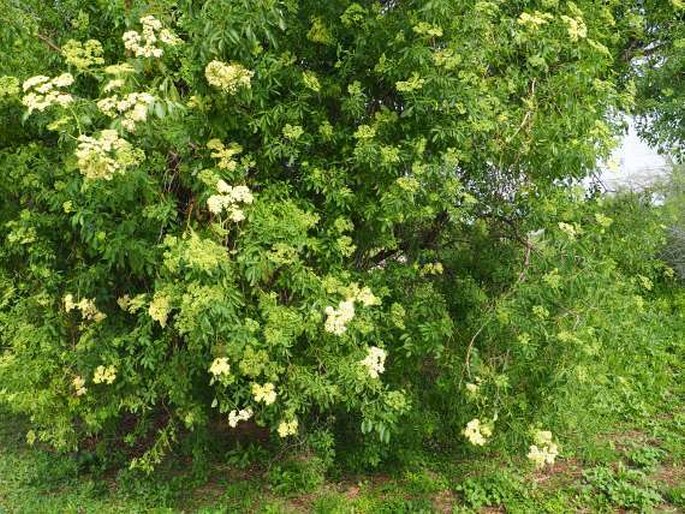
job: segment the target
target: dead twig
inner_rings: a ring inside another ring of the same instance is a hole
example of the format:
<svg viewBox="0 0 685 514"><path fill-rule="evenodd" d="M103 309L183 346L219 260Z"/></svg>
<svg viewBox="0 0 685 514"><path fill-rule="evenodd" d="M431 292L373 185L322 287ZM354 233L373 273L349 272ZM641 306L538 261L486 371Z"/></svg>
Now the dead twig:
<svg viewBox="0 0 685 514"><path fill-rule="evenodd" d="M61 48L53 42L53 41L43 34L37 33L37 37L43 42L51 49L59 53L61 53Z"/></svg>

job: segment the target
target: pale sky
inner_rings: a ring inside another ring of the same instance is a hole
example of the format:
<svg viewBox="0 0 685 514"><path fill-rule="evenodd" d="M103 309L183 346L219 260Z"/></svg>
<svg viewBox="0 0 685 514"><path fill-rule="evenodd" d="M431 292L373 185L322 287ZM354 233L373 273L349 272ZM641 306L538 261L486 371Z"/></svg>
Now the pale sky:
<svg viewBox="0 0 685 514"><path fill-rule="evenodd" d="M628 134L624 138L620 146L616 150L613 155L614 165L609 164L601 167L600 177L602 181L609 190L615 190L620 188L639 189L658 178L663 177L668 173L668 162L638 136L634 126L630 122Z"/></svg>

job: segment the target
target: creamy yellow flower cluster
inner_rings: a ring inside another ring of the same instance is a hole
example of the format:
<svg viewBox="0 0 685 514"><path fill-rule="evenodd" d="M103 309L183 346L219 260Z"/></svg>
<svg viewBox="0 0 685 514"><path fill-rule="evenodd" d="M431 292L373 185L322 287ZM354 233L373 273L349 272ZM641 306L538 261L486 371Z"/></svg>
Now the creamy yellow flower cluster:
<svg viewBox="0 0 685 514"><path fill-rule="evenodd" d="M145 305L146 301L146 294L140 294L132 298L127 293L121 297L117 299L117 303L121 309L128 312L132 314L136 312Z"/></svg>
<svg viewBox="0 0 685 514"><path fill-rule="evenodd" d="M163 329L166 326L168 315L171 310L171 299L167 294L156 293L155 294L149 306L148 313L152 319L160 323L160 325Z"/></svg>
<svg viewBox="0 0 685 514"><path fill-rule="evenodd" d="M110 118L115 118L119 115L123 116L121 122L122 128L134 133L137 123L146 121L149 107L154 103L155 97L148 93L143 92L141 93L131 93L121 97L115 95L101 99L97 103L98 109ZM105 88L116 86L116 81L111 81Z"/></svg>
<svg viewBox="0 0 685 514"><path fill-rule="evenodd" d="M438 262L433 263L427 263L421 267L420 271L421 275L439 275L443 274L444 270L442 263Z"/></svg>
<svg viewBox="0 0 685 514"><path fill-rule="evenodd" d="M345 333L347 329L347 324L355 317L354 302L360 302L365 306L380 305L380 299L375 296L368 287L360 288L355 282L348 287L348 295L345 300L340 302L337 309L331 306L327 306L324 311L327 317L323 328L328 332L339 336Z"/></svg>
<svg viewBox="0 0 685 514"><path fill-rule="evenodd" d="M385 371L385 362L387 355L387 351L375 346L368 347L368 355L359 363L363 366L367 368L369 376L375 379L379 377L379 375Z"/></svg>
<svg viewBox="0 0 685 514"><path fill-rule="evenodd" d="M209 369L209 371L214 377L218 377L222 375L228 375L231 368L227 357L219 357L214 359Z"/></svg>
<svg viewBox="0 0 685 514"><path fill-rule="evenodd" d="M115 130L107 129L102 131L99 138L82 135L78 138L79 143L75 154L77 158L77 165L82 174L88 179L92 180L99 179L110 180L118 173L124 173L127 168L138 163L142 157L142 151L134 149L127 141L119 137Z"/></svg>
<svg viewBox="0 0 685 514"><path fill-rule="evenodd" d="M63 299L65 310L67 313L75 309L80 310L82 317L86 320L91 320L97 323L105 319L107 315L99 311L95 304L94 299L81 299L78 303L74 302L74 298L72 294L66 294Z"/></svg>
<svg viewBox="0 0 685 514"><path fill-rule="evenodd" d="M431 37L441 37L443 34L443 29L439 26L433 25L429 23L422 21L413 27L413 31L418 34Z"/></svg>
<svg viewBox="0 0 685 514"><path fill-rule="evenodd" d="M248 407L249 408L238 410L232 410L229 414L229 427L235 428L240 421L246 421L250 419L253 415L252 409Z"/></svg>
<svg viewBox="0 0 685 514"><path fill-rule="evenodd" d="M68 73L64 73L56 77L52 78L42 75L35 76L28 79L23 83L23 90L25 94L21 102L28 107L28 113L30 114L35 110L43 111L48 107L54 105L59 105L64 107L72 102L73 98L71 94L65 93L59 90L71 85L74 80L72 75Z"/></svg>
<svg viewBox="0 0 685 514"><path fill-rule="evenodd" d="M106 74L114 76L122 76L136 73L136 69L129 63L125 62L123 63L119 63L107 66L103 70Z"/></svg>
<svg viewBox="0 0 685 514"><path fill-rule="evenodd" d="M243 150L242 146L235 142L229 143L227 147L218 139L212 139L207 142L206 148L214 151L210 154L212 158L218 159L217 166L222 169L225 169L229 171L234 171L237 167L238 163L235 159L236 156L240 154Z"/></svg>
<svg viewBox="0 0 685 514"><path fill-rule="evenodd" d="M584 21L580 16L572 17L562 15L561 18L567 25L567 29L570 39L574 42L576 42L587 37L587 27Z"/></svg>
<svg viewBox="0 0 685 514"><path fill-rule="evenodd" d="M536 29L543 25L548 23L553 20L553 16L549 13L544 13L536 10L532 14L524 12L519 16L518 21L517 19L518 24L525 26L532 29Z"/></svg>
<svg viewBox="0 0 685 514"><path fill-rule="evenodd" d="M111 365L106 367L100 364L94 371L92 382L95 384L105 383L110 385L115 381L117 374L116 366ZM71 383L74 390L74 394L77 396L82 396L86 394L88 389L85 387L86 381L82 376L75 376Z"/></svg>
<svg viewBox="0 0 685 514"><path fill-rule="evenodd" d="M270 405L274 403L277 397L274 384L269 382L262 385L257 383L253 383L251 388L254 399L256 403L262 402L266 404L266 405Z"/></svg>
<svg viewBox="0 0 685 514"><path fill-rule="evenodd" d="M263 403L268 406L274 404L277 398L277 392L273 383L269 382L262 384L256 383L252 383L251 388L253 398L256 403ZM219 357L214 359L209 368L209 372L212 376L210 385L224 377L228 377L231 372L231 366L227 357ZM239 422L248 420L253 417L254 413L251 407L247 407L239 410L235 409L229 412L228 421L230 427L235 428ZM281 422L277 430L281 437L286 437L297 433L298 423L296 419L287 422L285 421ZM218 406L218 401L215 399L212 407Z"/></svg>
<svg viewBox="0 0 685 514"><path fill-rule="evenodd" d="M425 79L421 78L417 72L415 72L405 81L400 81L396 82L395 87L398 92L410 92L418 90L422 88L425 83Z"/></svg>
<svg viewBox="0 0 685 514"><path fill-rule="evenodd" d="M472 399L478 396L480 392L480 388L483 380L479 377L475 377L475 382L469 382L464 385L470 398Z"/></svg>
<svg viewBox="0 0 685 514"><path fill-rule="evenodd" d="M254 198L248 187L243 185L231 186L221 179L217 183L217 189L220 194L210 196L207 201L209 211L215 214L220 214L224 211L228 211L228 218L237 223L245 219L245 215L242 209L238 207L238 203L247 204L251 204Z"/></svg>
<svg viewBox="0 0 685 514"><path fill-rule="evenodd" d="M298 427L299 425L297 420L295 419L289 421L281 421L277 429L278 434L282 438L288 437L288 436L297 434Z"/></svg>
<svg viewBox="0 0 685 514"><path fill-rule="evenodd" d="M251 79L254 73L241 65L236 63L229 64L218 60L213 60L205 67L205 76L209 84L231 95L235 95L241 87L248 89L251 87Z"/></svg>
<svg viewBox="0 0 685 514"><path fill-rule="evenodd" d="M125 80L118 78L120 79L116 79L110 80L108 81L103 88L104 93L108 93L117 89L120 89L125 84Z"/></svg>
<svg viewBox="0 0 685 514"><path fill-rule="evenodd" d="M587 37L587 27L582 17L582 11L574 6L570 6L572 13L576 15L573 17L561 14L560 18L566 25L569 36L572 41L576 42ZM517 21L518 23L531 31L533 31L548 23L554 19L553 14L537 11L531 13L522 12Z"/></svg>
<svg viewBox="0 0 685 514"><path fill-rule="evenodd" d="M21 91L19 79L13 76L4 75L6 76L0 76L0 100L4 97L13 97L18 95Z"/></svg>
<svg viewBox="0 0 685 514"><path fill-rule="evenodd" d="M558 451L558 445L552 442L552 434L550 431L542 430L537 430L534 435L534 444L529 447L529 452L526 457L533 462L537 468L541 468L546 464L553 464L559 452Z"/></svg>
<svg viewBox="0 0 685 514"><path fill-rule="evenodd" d="M327 306L324 311L327 316L324 326L324 329L328 332L340 336L346 332L348 323L354 318L355 313L353 300L348 299L340 302L337 309L331 306Z"/></svg>
<svg viewBox="0 0 685 514"><path fill-rule="evenodd" d="M74 66L80 70L84 70L92 66L104 64L103 51L102 45L98 40L92 39L88 40L84 43L71 39L62 46L61 52L67 63Z"/></svg>
<svg viewBox="0 0 685 514"><path fill-rule="evenodd" d="M212 376L209 383L212 386L215 382L219 382L224 384L228 383L228 379L230 378L231 367L227 357L216 357L213 361L208 370Z"/></svg>
<svg viewBox="0 0 685 514"><path fill-rule="evenodd" d="M77 396L81 396L87 393L87 389L85 386L85 379L80 376L76 376L72 381L72 385L74 389L74 394Z"/></svg>
<svg viewBox="0 0 685 514"><path fill-rule="evenodd" d="M162 56L164 52L162 48L156 45L159 43L170 46L178 45L182 41L172 31L166 28L162 28L161 22L152 16L146 16L139 19L142 26L142 33L135 31L128 31L123 34L122 38L126 49L132 52L137 57L153 57L158 58Z"/></svg>
<svg viewBox="0 0 685 514"><path fill-rule="evenodd" d="M104 383L108 384L112 384L116 378L117 374L117 371L115 367L111 365L106 367L100 364L96 369L93 376L93 383L97 384Z"/></svg>
<svg viewBox="0 0 685 514"><path fill-rule="evenodd" d="M461 55L450 48L439 48L434 51L433 56L433 60L436 66L443 67L448 70L454 70L462 61Z"/></svg>
<svg viewBox="0 0 685 514"><path fill-rule="evenodd" d="M485 445L488 439L492 434L492 428L487 424L482 424L478 418L475 418L468 423L462 433L468 439L470 443L476 446L481 446Z"/></svg>
<svg viewBox="0 0 685 514"><path fill-rule="evenodd" d="M567 235L570 239L574 239L581 231L581 230L578 224L571 224L563 222L559 222L558 225L559 229Z"/></svg>

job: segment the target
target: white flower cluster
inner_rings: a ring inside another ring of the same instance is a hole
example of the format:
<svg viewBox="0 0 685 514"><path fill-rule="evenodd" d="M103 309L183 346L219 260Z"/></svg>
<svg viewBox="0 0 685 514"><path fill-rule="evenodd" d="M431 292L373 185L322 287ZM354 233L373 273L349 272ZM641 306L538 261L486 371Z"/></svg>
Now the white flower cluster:
<svg viewBox="0 0 685 514"><path fill-rule="evenodd" d="M281 421L278 427L277 431L280 437L283 438L293 435L297 434L298 427L299 425L297 420L295 419L289 421Z"/></svg>
<svg viewBox="0 0 685 514"><path fill-rule="evenodd" d="M215 358L210 367L209 371L214 377L218 377L222 375L228 375L230 372L230 365L227 357L218 357L220 358Z"/></svg>
<svg viewBox="0 0 685 514"><path fill-rule="evenodd" d="M251 87L251 79L254 73L241 65L236 63L232 64L228 64L217 60L213 60L205 67L205 75L209 84L231 95L235 95L241 87L248 89Z"/></svg>
<svg viewBox="0 0 685 514"><path fill-rule="evenodd" d="M529 452L526 457L533 462L537 468L541 468L546 464L553 464L558 454L558 446L552 442L552 435L551 431L541 430L537 430L534 435L534 444L529 447Z"/></svg>
<svg viewBox="0 0 685 514"><path fill-rule="evenodd" d="M217 183L217 189L220 194L210 196L207 201L209 211L214 214L220 214L224 211L228 211L228 218L237 223L245 219L245 215L242 209L238 207L238 203L247 204L251 204L254 198L249 188L243 185L231 186L221 179Z"/></svg>
<svg viewBox="0 0 685 514"><path fill-rule="evenodd" d="M269 382L262 385L255 383L252 384L252 393L255 401L259 403L259 402L263 402L267 405L271 405L275 402L277 395L274 384Z"/></svg>
<svg viewBox="0 0 685 514"><path fill-rule="evenodd" d="M125 84L125 83L124 79L114 79L108 81L103 88L104 93L108 93L114 90L119 89Z"/></svg>
<svg viewBox="0 0 685 514"><path fill-rule="evenodd" d="M111 384L116 380L117 371L115 367L111 365L106 367L101 365L96 368L93 377L93 383L97 384L104 383Z"/></svg>
<svg viewBox="0 0 685 514"><path fill-rule="evenodd" d="M79 144L75 154L77 158L77 165L82 174L88 179L92 180L99 179L110 180L118 173L123 173L129 167L138 163L143 153L133 149L129 142L119 137L115 130L106 129L102 131L99 138L82 135L78 138Z"/></svg>
<svg viewBox="0 0 685 514"><path fill-rule="evenodd" d="M235 428L240 421L246 421L250 419L253 415L252 409L248 407L249 408L238 410L232 410L229 414L229 427Z"/></svg>
<svg viewBox="0 0 685 514"><path fill-rule="evenodd" d="M348 289L348 296L345 300L340 302L337 309L331 306L327 306L324 311L327 317L323 328L328 332L339 336L345 333L347 329L347 325L355 316L354 301L359 302L366 306L378 305L382 302L371 292L370 288L366 287L360 289L356 283L352 283Z"/></svg>
<svg viewBox="0 0 685 514"><path fill-rule="evenodd" d="M468 396L472 399L479 395L482 382L482 379L479 377L475 377L475 382L469 382L464 385L467 391Z"/></svg>
<svg viewBox="0 0 685 514"><path fill-rule="evenodd" d="M64 107L73 101L72 95L59 90L69 86L75 81L70 73L65 73L51 79L49 76L40 75L29 78L23 84L23 90L25 94L21 102L28 107L28 113L30 114L35 110L43 111L48 107L52 105L59 105Z"/></svg>
<svg viewBox="0 0 685 514"><path fill-rule="evenodd" d="M385 371L385 361L388 353L384 350L375 346L369 347L367 356L361 361L358 363L367 368L369 376L374 379L379 377L379 375Z"/></svg>
<svg viewBox="0 0 685 514"><path fill-rule="evenodd" d="M482 424L478 418L475 418L468 423L462 433L468 439L470 443L476 446L482 446L486 444L487 440L492 434L492 429L487 424Z"/></svg>
<svg viewBox="0 0 685 514"><path fill-rule="evenodd" d="M66 294L63 299L65 310L67 313L75 309L80 310L82 317L86 320L91 320L97 323L105 319L108 316L98 310L96 305L94 299L81 299L78 303L74 302L73 294Z"/></svg>
<svg viewBox="0 0 685 514"><path fill-rule="evenodd" d="M137 57L153 57L158 58L162 56L164 52L157 44L160 43L171 46L178 45L181 41L172 31L166 28L162 28L161 22L152 16L146 16L139 19L142 26L142 33L135 31L128 31L123 34L122 38L126 49L132 52Z"/></svg>
<svg viewBox="0 0 685 514"><path fill-rule="evenodd" d="M87 393L87 389L85 386L85 380L82 376L77 376L72 380L72 384L76 396L81 396Z"/></svg>
<svg viewBox="0 0 685 514"><path fill-rule="evenodd" d="M337 309L335 309L331 306L327 306L324 311L327 316L324 326L324 329L328 332L339 336L345 333L347 329L347 324L353 319L355 314L354 307L354 301L349 299L340 302Z"/></svg>
<svg viewBox="0 0 685 514"><path fill-rule="evenodd" d="M131 93L126 95L121 98L117 95L115 95L101 99L97 103L99 110L109 117L114 118L118 115L124 116L121 122L122 127L131 132L135 132L136 123L146 121L149 107L154 103L155 97L148 93ZM110 81L105 88L116 86L116 81Z"/></svg>

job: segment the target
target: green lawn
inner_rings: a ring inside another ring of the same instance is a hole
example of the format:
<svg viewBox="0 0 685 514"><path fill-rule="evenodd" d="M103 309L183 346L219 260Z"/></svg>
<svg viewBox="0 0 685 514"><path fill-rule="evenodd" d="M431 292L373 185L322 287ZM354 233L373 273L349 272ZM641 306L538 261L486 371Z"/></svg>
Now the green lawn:
<svg viewBox="0 0 685 514"><path fill-rule="evenodd" d="M412 468L386 470L377 474L329 478L323 483L306 465L294 468L275 462L268 469L254 462L214 463L208 473L199 478L178 465L148 478L126 472L93 475L79 472L77 459L29 448L22 442L25 428L20 420L6 415L0 425L0 512L52 513L167 512L264 512L367 513L470 512L685 512L685 409L681 385L674 379L672 394L665 395L663 416L629 423L597 438L573 453L567 452L552 468L535 472L525 461L515 462L495 457L460 462L437 456L416 463Z"/></svg>

